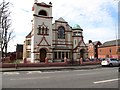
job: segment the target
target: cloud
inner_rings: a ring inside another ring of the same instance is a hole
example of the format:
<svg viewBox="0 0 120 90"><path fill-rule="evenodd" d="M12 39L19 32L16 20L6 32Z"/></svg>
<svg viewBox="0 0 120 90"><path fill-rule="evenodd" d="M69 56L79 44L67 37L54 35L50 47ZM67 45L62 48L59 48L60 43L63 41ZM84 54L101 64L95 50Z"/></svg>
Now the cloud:
<svg viewBox="0 0 120 90"><path fill-rule="evenodd" d="M84 39L87 44L88 40L90 40L94 41L92 40L97 41L101 41L102 43L106 41L114 40L116 37L116 31L115 30L111 30L107 28L95 28L93 29L94 28L90 29L83 30L84 38Z"/></svg>
<svg viewBox="0 0 120 90"><path fill-rule="evenodd" d="M52 3L52 10L53 22L59 18L59 17L63 17L71 26L75 26L73 25L78 24L83 28L84 38L84 40L87 41L90 39L92 39L92 41L97 40L103 41L112 39L116 38L115 37L114 32L115 23L117 23L118 4L116 1L112 0L74 0L50 0ZM17 37L15 38L18 40L14 40L14 43L20 43L24 41L26 35L31 31L31 27L32 11L31 11L33 4L34 0L10 0L13 4L12 12L13 26L14 29ZM48 4L49 2L49 0L38 0L38 2L44 2ZM104 40L103 40L103 36L104 37ZM107 35L108 34L110 35Z"/></svg>

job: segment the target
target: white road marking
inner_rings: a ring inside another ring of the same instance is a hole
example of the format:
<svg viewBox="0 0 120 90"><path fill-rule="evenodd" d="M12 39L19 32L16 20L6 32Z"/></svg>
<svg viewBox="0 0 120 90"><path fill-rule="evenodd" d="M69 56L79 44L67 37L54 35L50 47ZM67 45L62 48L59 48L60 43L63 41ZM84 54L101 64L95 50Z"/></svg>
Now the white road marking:
<svg viewBox="0 0 120 90"><path fill-rule="evenodd" d="M54 72L41 72L44 73L56 73Z"/></svg>
<svg viewBox="0 0 120 90"><path fill-rule="evenodd" d="M39 73L43 73L40 71L28 71L27 75L28 74L32 74Z"/></svg>
<svg viewBox="0 0 120 90"><path fill-rule="evenodd" d="M21 73L18 72L4 72L3 75L17 75Z"/></svg>
<svg viewBox="0 0 120 90"><path fill-rule="evenodd" d="M69 71L54 71L59 73L60 72L71 72Z"/></svg>
<svg viewBox="0 0 120 90"><path fill-rule="evenodd" d="M66 72L70 72L68 71L51 71L53 72L49 71L51 72L41 72L44 73L57 73Z"/></svg>
<svg viewBox="0 0 120 90"><path fill-rule="evenodd" d="M31 78L20 78L14 79L16 78L9 79L12 80L26 80L39 79L46 79L51 77L33 77Z"/></svg>
<svg viewBox="0 0 120 90"><path fill-rule="evenodd" d="M90 75L99 74L101 72L96 72L92 73L88 73L76 74L77 76L82 75Z"/></svg>
<svg viewBox="0 0 120 90"><path fill-rule="evenodd" d="M88 69L84 70L71 70L74 71L79 71L77 72L84 71L92 71L90 70L86 70Z"/></svg>
<svg viewBox="0 0 120 90"><path fill-rule="evenodd" d="M103 83L115 81L120 80L120 78L116 78L116 79L105 80L93 82L95 84Z"/></svg>

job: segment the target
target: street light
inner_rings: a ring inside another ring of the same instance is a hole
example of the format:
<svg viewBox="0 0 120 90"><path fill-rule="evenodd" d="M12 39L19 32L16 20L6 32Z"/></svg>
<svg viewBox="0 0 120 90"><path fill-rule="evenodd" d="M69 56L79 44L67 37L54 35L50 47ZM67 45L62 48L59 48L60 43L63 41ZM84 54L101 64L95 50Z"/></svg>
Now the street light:
<svg viewBox="0 0 120 90"><path fill-rule="evenodd" d="M2 30L0 30L0 59L2 63Z"/></svg>

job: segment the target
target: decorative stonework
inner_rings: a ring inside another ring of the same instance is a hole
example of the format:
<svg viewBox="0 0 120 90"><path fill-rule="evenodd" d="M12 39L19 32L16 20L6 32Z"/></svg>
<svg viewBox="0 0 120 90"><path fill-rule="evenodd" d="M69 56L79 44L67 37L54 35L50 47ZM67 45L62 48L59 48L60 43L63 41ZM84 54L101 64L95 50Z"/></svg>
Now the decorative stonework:
<svg viewBox="0 0 120 90"><path fill-rule="evenodd" d="M49 35L49 31L48 26L45 25L43 21L42 25L38 25L38 33L36 34L41 35Z"/></svg>
<svg viewBox="0 0 120 90"><path fill-rule="evenodd" d="M70 62L71 61L77 61L81 58L85 58L87 57L86 55L87 51L86 53L87 48L84 42L83 37L83 33L82 35L83 29L78 25L77 24L76 28L72 28L68 23L67 21L66 21L61 17L52 24L52 4L46 5L48 4L41 2L43 3L35 3L34 6L34 11L32 23L32 31L27 35L26 40L29 38L31 43L30 45L31 49L29 49L30 56L28 55L30 58L28 59L31 59L31 62L35 62L35 60L38 60L38 62L46 62L46 60L52 60L65 61L66 63L66 60ZM28 52L28 50L25 48L24 51L24 53ZM25 54L23 58L26 58L27 54L26 55ZM24 44L26 45L23 46L28 47L26 43Z"/></svg>

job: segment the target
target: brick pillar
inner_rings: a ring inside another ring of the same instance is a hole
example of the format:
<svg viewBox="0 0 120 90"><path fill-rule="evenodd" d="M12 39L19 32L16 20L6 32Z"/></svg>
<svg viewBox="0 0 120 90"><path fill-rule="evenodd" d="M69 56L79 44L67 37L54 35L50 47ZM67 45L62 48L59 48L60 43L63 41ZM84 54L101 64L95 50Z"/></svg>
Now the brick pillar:
<svg viewBox="0 0 120 90"><path fill-rule="evenodd" d="M48 62L48 58L46 56L45 61L46 65Z"/></svg>
<svg viewBox="0 0 120 90"><path fill-rule="evenodd" d="M27 59L25 57L24 59L24 63L27 63Z"/></svg>
<svg viewBox="0 0 120 90"><path fill-rule="evenodd" d="M80 58L80 64L83 64L83 60L84 59Z"/></svg>
<svg viewBox="0 0 120 90"><path fill-rule="evenodd" d="M66 64L67 62L67 58L65 56L64 61Z"/></svg>

